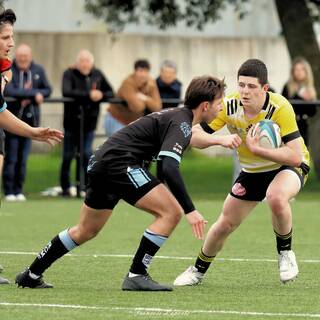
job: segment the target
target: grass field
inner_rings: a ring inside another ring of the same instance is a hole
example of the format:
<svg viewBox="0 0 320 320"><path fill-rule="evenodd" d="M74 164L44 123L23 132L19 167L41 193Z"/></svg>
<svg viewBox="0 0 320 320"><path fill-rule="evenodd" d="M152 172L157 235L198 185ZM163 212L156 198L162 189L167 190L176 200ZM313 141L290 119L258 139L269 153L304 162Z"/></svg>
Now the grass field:
<svg viewBox="0 0 320 320"><path fill-rule="evenodd" d="M203 284L197 287L178 288L168 293L145 293L121 292L120 287L143 231L151 220L149 216L123 203L117 207L111 220L98 237L57 262L45 274L45 279L56 287L48 290L17 289L14 285L0 286L0 320L75 319L222 319L303 319L320 318L319 298L320 294L320 258L318 229L320 224L318 188L317 180L312 176L309 188L292 203L294 214L294 246L301 272L297 281L285 285L279 284L274 239L268 207L263 202L232 236L208 273ZM36 253L57 233L76 222L81 202L77 200L51 199L29 200L25 203L3 203L0 212L0 262L5 268L3 275L12 281L16 274L33 261ZM198 208L211 223L217 218L223 202L223 194L229 189L231 176L231 161L224 159L210 160L212 169L208 175L208 161L202 157L194 159L190 156L185 162L183 170ZM193 237L189 226L184 219L154 260L149 272L156 280L171 284L175 277L193 262L202 243Z"/></svg>

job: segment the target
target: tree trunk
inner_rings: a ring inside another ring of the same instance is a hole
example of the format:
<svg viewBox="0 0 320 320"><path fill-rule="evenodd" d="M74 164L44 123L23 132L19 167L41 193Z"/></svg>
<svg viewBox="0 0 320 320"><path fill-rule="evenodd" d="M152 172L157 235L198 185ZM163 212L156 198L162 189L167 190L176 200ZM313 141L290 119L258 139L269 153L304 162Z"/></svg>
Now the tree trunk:
<svg viewBox="0 0 320 320"><path fill-rule="evenodd" d="M315 82L315 86L319 98L320 96L320 52L313 26L313 22L306 4L306 0L275 0L276 5L283 32L291 59L293 59L298 56L304 57L311 65L313 71ZM310 149L315 169L318 179L320 179L320 145L319 141L320 133L320 107L318 107L317 112L311 122L310 129Z"/></svg>

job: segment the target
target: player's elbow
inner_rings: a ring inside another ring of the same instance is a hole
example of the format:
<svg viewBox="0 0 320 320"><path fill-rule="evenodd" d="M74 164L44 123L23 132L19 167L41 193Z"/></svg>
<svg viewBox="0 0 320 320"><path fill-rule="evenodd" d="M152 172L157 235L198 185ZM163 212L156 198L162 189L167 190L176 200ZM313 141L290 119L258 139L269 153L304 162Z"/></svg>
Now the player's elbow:
<svg viewBox="0 0 320 320"><path fill-rule="evenodd" d="M299 154L294 154L293 158L292 156L290 160L290 165L292 165L294 167L300 167L300 166L302 163L303 158L302 154L298 153Z"/></svg>

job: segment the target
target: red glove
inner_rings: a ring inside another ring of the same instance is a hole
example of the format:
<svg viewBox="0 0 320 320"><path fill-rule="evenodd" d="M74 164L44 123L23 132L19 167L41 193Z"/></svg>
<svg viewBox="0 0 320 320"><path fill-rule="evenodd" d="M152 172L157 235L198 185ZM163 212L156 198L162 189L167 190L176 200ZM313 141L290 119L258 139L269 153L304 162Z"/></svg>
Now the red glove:
<svg viewBox="0 0 320 320"><path fill-rule="evenodd" d="M4 72L10 69L12 64L11 60L7 59L0 59L0 73Z"/></svg>

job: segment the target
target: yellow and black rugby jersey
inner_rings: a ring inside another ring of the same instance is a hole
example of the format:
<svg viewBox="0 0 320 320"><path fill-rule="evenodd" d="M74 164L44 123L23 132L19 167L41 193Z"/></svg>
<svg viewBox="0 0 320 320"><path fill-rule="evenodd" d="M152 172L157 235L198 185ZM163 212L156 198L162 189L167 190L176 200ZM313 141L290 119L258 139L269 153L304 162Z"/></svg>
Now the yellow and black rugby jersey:
<svg viewBox="0 0 320 320"><path fill-rule="evenodd" d="M236 133L242 138L242 143L237 150L240 163L244 171L249 172L263 172L278 169L281 165L266 159L264 159L253 154L247 147L245 143L247 133L251 126L264 119L270 119L279 125L283 144L300 137L303 153L303 162L309 166L309 153L299 132L295 118L295 114L291 105L282 95L276 93L268 92L266 96L266 100L262 109L258 115L251 119L247 119L244 114L244 110L240 99L240 95L238 92L226 96L223 101L223 109L218 115L218 117L208 124L201 123L202 128L208 133L212 133L220 129L226 124L231 133Z"/></svg>

